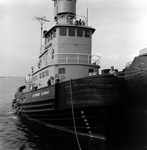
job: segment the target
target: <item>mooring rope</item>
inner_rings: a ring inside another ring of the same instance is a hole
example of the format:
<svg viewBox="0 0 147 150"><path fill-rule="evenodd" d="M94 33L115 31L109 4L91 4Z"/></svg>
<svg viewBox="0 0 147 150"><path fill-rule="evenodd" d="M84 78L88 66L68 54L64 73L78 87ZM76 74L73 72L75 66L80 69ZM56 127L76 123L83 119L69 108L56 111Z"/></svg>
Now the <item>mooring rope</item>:
<svg viewBox="0 0 147 150"><path fill-rule="evenodd" d="M75 121L74 111L73 104L72 91L72 78L70 81L70 90L71 102L72 114L73 118L73 122L75 134L78 145L79 149L82 150L80 145L77 133Z"/></svg>
<svg viewBox="0 0 147 150"><path fill-rule="evenodd" d="M15 114L19 108L18 106L14 111Z"/></svg>
<svg viewBox="0 0 147 150"><path fill-rule="evenodd" d="M22 109L21 107L20 110L18 106L18 110L19 109L17 113L17 118L18 116L18 115Z"/></svg>

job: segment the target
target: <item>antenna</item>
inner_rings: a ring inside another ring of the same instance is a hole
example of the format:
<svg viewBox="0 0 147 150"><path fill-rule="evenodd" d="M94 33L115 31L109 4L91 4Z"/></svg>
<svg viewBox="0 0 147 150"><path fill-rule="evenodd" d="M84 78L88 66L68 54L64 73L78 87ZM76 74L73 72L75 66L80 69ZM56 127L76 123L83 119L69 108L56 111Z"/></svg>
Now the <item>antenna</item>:
<svg viewBox="0 0 147 150"><path fill-rule="evenodd" d="M42 50L42 35L43 25L45 22L49 22L51 21L47 20L45 16L39 17L35 16L32 20L34 20L39 21L39 22L41 25L41 37L40 50L40 54Z"/></svg>
<svg viewBox="0 0 147 150"><path fill-rule="evenodd" d="M86 24L88 27L88 0L87 1L87 5L86 18Z"/></svg>

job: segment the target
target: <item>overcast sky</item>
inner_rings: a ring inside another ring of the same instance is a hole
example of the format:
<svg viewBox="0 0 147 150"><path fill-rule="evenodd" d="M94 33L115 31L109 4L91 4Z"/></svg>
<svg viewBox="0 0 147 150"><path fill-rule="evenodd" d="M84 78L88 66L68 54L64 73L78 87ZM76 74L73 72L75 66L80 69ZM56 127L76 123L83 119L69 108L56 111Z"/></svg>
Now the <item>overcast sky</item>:
<svg viewBox="0 0 147 150"><path fill-rule="evenodd" d="M134 57L138 55L140 50L147 47L147 0L89 0L88 4L89 12L89 25L96 29L95 33L93 35L93 54L100 55L101 57L101 69L110 68L111 65L113 65L120 70L124 68L127 62L132 61ZM39 53L40 43L40 25L37 21L33 21L32 18L35 16L46 16L49 20L53 21L54 13L54 6L52 0L0 0L0 71L0 76L20 76L25 77L31 71L31 67L35 62L37 58ZM77 15L82 15L82 16L86 14L87 0L77 0ZM48 28L51 23L46 23L43 28Z"/></svg>

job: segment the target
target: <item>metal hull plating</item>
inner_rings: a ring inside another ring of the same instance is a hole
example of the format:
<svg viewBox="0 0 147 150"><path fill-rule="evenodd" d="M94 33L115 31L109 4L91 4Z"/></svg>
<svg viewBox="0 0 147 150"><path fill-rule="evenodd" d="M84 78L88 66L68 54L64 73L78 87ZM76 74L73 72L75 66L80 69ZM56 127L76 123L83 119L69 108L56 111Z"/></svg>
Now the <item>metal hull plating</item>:
<svg viewBox="0 0 147 150"><path fill-rule="evenodd" d="M110 134L113 129L115 124L117 121L118 114L119 114L125 103L125 97L124 99L125 91L125 86L124 81L116 77L109 75L100 75L96 76L78 79L68 81L57 84L34 91L27 93L23 94L19 103L19 107L17 110L18 115L26 116L30 118L34 119L45 124L45 125L69 132L74 133L76 128L77 133L82 135L94 137L102 139L106 139Z"/></svg>
<svg viewBox="0 0 147 150"><path fill-rule="evenodd" d="M116 128L117 121L120 111L123 107L117 107L119 108L113 107L109 107L111 108L105 107L87 107L83 108L74 109L74 117L73 117L73 113L71 109L67 109L59 110L53 111L55 110L32 112L27 112L21 111L20 116L24 116L39 122L44 124L45 126L49 127L63 131L75 134L75 128L76 128L77 135L78 134L84 136L105 140L109 137L111 137ZM75 127L73 120L74 118L75 123Z"/></svg>
<svg viewBox="0 0 147 150"><path fill-rule="evenodd" d="M141 55L139 56L134 58L134 59L131 65L125 71L125 78L127 87L128 105L128 109L126 109L125 114L126 114L125 117L132 122L137 125L143 127L147 128L147 90L147 71L146 67L147 63L147 56L145 55Z"/></svg>

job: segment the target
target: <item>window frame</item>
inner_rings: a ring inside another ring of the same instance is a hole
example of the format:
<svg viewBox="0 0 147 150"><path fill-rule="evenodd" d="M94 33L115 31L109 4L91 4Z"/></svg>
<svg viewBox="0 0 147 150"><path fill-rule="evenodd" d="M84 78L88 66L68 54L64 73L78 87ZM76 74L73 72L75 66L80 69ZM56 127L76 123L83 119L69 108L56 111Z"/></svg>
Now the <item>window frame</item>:
<svg viewBox="0 0 147 150"><path fill-rule="evenodd" d="M84 34L84 30L80 28L77 28L77 37L83 37L83 34ZM78 29L79 31L82 31L82 36L81 36L81 33L80 32L78 32ZM80 34L79 33L80 33Z"/></svg>
<svg viewBox="0 0 147 150"><path fill-rule="evenodd" d="M83 32L85 32L84 36L87 38L90 38L91 34L90 30L89 29L85 29L85 31ZM89 34L88 35L88 33L89 33Z"/></svg>
<svg viewBox="0 0 147 150"><path fill-rule="evenodd" d="M70 36L74 37L75 36L75 32L77 30L73 27L68 27L68 36Z"/></svg>
<svg viewBox="0 0 147 150"><path fill-rule="evenodd" d="M60 27L60 36L67 36L67 27Z"/></svg>
<svg viewBox="0 0 147 150"><path fill-rule="evenodd" d="M59 71L58 69L59 74L65 74L66 72L66 68L59 68Z"/></svg>
<svg viewBox="0 0 147 150"><path fill-rule="evenodd" d="M90 68L88 71L90 72L88 73L93 73L94 71L95 70Z"/></svg>

